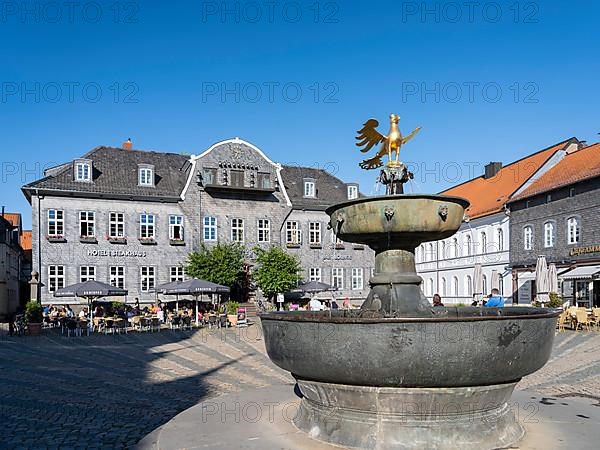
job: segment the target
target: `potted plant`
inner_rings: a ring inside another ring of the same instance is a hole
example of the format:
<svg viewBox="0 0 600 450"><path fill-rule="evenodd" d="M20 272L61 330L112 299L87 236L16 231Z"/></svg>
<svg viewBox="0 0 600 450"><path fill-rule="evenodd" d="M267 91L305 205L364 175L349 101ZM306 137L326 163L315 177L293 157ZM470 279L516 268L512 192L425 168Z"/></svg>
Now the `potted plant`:
<svg viewBox="0 0 600 450"><path fill-rule="evenodd" d="M35 336L39 336L41 333L43 317L42 305L35 300L32 300L26 304L25 315L27 322L30 335Z"/></svg>
<svg viewBox="0 0 600 450"><path fill-rule="evenodd" d="M237 326L237 321L238 317L237 314L239 306L239 303L234 301L229 301L226 305L227 314L227 318L229 322L230 322L232 326Z"/></svg>

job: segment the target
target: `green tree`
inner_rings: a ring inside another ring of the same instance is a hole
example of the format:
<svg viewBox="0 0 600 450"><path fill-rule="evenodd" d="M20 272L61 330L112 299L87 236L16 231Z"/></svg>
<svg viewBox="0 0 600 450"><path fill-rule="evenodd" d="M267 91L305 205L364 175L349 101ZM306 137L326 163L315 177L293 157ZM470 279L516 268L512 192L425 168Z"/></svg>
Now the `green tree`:
<svg viewBox="0 0 600 450"><path fill-rule="evenodd" d="M257 256L258 267L253 273L253 279L257 285L270 300L279 293L283 293L297 286L298 281L302 279L300 262L297 257L289 254L279 247L272 247L268 249L258 248L254 248Z"/></svg>
<svg viewBox="0 0 600 450"><path fill-rule="evenodd" d="M242 288L245 282L244 262L245 256L245 249L240 243L227 243L208 248L204 244L199 252L194 252L189 254L187 263L185 267L186 274L192 277L212 282L233 288L235 287Z"/></svg>

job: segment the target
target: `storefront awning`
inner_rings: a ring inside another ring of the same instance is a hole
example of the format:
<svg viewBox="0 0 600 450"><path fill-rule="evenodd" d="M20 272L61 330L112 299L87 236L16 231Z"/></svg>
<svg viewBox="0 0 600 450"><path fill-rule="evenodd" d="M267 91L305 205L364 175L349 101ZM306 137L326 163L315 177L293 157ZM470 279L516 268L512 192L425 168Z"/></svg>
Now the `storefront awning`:
<svg viewBox="0 0 600 450"><path fill-rule="evenodd" d="M591 279L596 277L600 275L600 266L581 266L573 269L560 275L559 278L564 280L585 279Z"/></svg>

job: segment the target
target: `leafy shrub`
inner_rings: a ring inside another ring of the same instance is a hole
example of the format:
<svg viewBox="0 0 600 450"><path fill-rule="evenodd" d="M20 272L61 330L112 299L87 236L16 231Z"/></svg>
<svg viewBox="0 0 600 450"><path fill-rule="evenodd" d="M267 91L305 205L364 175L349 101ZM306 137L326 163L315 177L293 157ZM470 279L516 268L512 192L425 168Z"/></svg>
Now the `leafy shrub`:
<svg viewBox="0 0 600 450"><path fill-rule="evenodd" d="M29 323L41 323L43 320L43 312L41 304L34 300L32 300L26 304L25 310L25 314L26 318Z"/></svg>

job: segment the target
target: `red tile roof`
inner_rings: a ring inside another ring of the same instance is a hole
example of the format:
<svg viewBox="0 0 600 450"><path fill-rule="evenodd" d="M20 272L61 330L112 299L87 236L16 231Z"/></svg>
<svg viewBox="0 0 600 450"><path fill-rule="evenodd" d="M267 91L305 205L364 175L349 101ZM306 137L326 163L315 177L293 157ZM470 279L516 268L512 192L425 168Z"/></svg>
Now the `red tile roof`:
<svg viewBox="0 0 600 450"><path fill-rule="evenodd" d="M21 222L21 214L19 213L4 213L4 218L10 222L13 226L18 226Z"/></svg>
<svg viewBox="0 0 600 450"><path fill-rule="evenodd" d="M449 189L440 194L463 197L469 200L471 205L465 212L471 219L482 217L502 211L509 198L538 170L558 151L568 146L576 138L571 138L505 166L493 177L487 179L481 176Z"/></svg>
<svg viewBox="0 0 600 450"><path fill-rule="evenodd" d="M560 187L570 185L580 181L600 176L600 143L597 143L568 154L559 162L545 173L517 196L511 200L515 200L533 196L542 193L553 190Z"/></svg>
<svg viewBox="0 0 600 450"><path fill-rule="evenodd" d="M32 231L30 230L24 230L21 236L20 237L20 245L23 250L27 251L32 249Z"/></svg>

